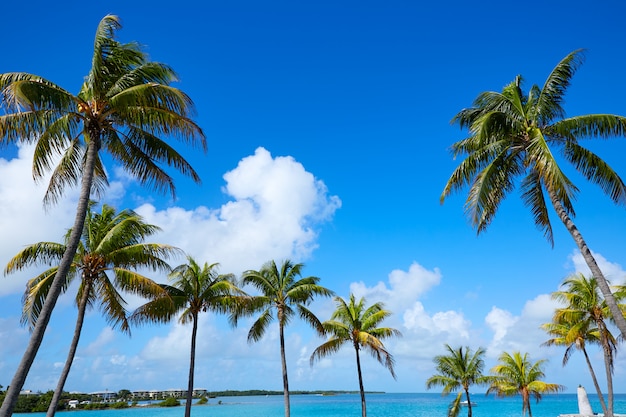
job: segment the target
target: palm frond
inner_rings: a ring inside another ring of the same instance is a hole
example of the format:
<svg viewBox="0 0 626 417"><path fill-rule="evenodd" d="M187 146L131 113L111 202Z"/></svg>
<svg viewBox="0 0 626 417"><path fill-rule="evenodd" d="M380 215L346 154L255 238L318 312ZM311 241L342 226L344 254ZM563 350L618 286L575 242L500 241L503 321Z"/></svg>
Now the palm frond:
<svg viewBox="0 0 626 417"><path fill-rule="evenodd" d="M584 56L582 48L572 52L562 59L552 71L546 80L541 90L541 93L537 100L537 111L541 118L542 124L546 125L553 121L564 117L565 113L561 105L564 99L564 94L568 87L574 74L584 60Z"/></svg>
<svg viewBox="0 0 626 417"><path fill-rule="evenodd" d="M524 204L531 210L536 227L543 231L546 238L551 245L554 245L553 231L550 220L547 206L542 186L541 179L536 171L531 171L523 180L521 184L522 198Z"/></svg>
<svg viewBox="0 0 626 417"><path fill-rule="evenodd" d="M626 185L618 174L603 160L599 156L587 149L573 142L568 142L564 148L564 155L585 178L591 182L598 185L607 196L609 196L614 203L622 205L626 204Z"/></svg>

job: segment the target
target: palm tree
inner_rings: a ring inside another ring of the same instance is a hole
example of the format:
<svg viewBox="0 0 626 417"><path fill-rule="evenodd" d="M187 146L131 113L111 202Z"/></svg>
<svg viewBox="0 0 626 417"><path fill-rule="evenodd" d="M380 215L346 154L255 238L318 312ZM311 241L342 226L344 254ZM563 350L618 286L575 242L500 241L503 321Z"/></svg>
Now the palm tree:
<svg viewBox="0 0 626 417"><path fill-rule="evenodd" d="M615 338L607 327L607 321L614 322L613 318L606 301L602 297L599 287L599 282L595 277L587 278L581 273L568 278L563 282L561 291L557 291L552 294L553 298L565 304L565 307L556 310L553 321L558 322L564 321L577 323L581 326L585 326L596 331L598 335L591 341L598 341L603 351L607 388L608 405L604 415L609 417L613 416L613 405L614 401L612 375L613 371L614 357L616 350L616 342ZM614 293L619 309L623 308L621 302L625 296L623 290L619 289Z"/></svg>
<svg viewBox="0 0 626 417"><path fill-rule="evenodd" d="M0 410L2 416L10 415L41 343L46 328L80 241L91 192L102 192L108 180L100 152L106 150L109 156L123 167L141 183L151 186L156 190L175 192L173 179L163 170L162 165L171 166L199 183L198 175L183 157L161 138L171 137L206 149L205 137L199 126L191 120L195 108L189 96L169 84L177 80L175 72L167 65L149 61L137 43L121 43L115 39L115 33L122 26L116 16L108 15L101 20L96 31L92 66L78 95L74 95L57 85L37 75L25 73L0 73L0 100L5 112L0 118L0 143L9 144L18 142L35 143L33 174L35 179L42 179L47 172L53 172L43 201L48 205L59 199L66 187L81 184L74 225L64 254L22 359L11 382L9 390ZM58 155L60 159L58 165L53 167Z"/></svg>
<svg viewBox="0 0 626 417"><path fill-rule="evenodd" d="M536 225L553 245L553 233L548 214L550 204L573 238L592 273L597 279L622 335L626 338L626 319L622 316L607 282L581 233L573 222L575 214L573 205L578 189L560 168L556 158L558 153L588 180L596 184L617 204L626 204L626 186L617 173L597 155L579 144L580 139L591 137L607 138L626 135L626 118L618 115L596 114L565 118L565 112L562 106L564 95L573 75L583 61L583 51L577 50L568 55L554 68L541 89L535 84L526 95L521 88L522 80L520 75L500 92L484 92L477 97L472 108L461 110L452 121L469 130L469 137L452 144L453 156L468 155L453 172L440 197L441 203L449 194L469 185L465 207L470 220L479 234L489 226L505 196L513 190L519 178L524 204L530 208Z"/></svg>
<svg viewBox="0 0 626 417"><path fill-rule="evenodd" d="M473 353L469 347L453 349L447 343L445 347L449 354L436 356L434 359L436 365L436 369L439 373L432 376L426 381L427 389L437 386L443 387L443 394L445 395L458 390L457 398L450 404L448 415L450 417L454 417L458 416L460 409L462 396L465 394L468 410L468 417L472 417L472 404L469 391L470 386L474 384L479 385L488 385L490 382L490 377L483 374L485 349L480 348Z"/></svg>
<svg viewBox="0 0 626 417"><path fill-rule="evenodd" d="M125 303L120 291L147 296L158 294L161 288L152 280L136 272L135 269L148 267L155 271L168 271L169 267L163 259L178 253L177 249L167 245L151 243L142 243L144 239L160 230L157 226L144 223L142 217L127 209L116 214L115 208L103 204L101 213L92 212L93 202L88 208L86 220L79 245L69 270L62 285L62 292L66 292L72 282L79 278L80 283L76 297L78 315L73 337L67 358L47 413L48 417L54 415L72 364L80 338L86 311L99 303L105 316L114 327L119 326L122 331L130 334L130 330ZM28 246L10 260L5 270L5 274L16 272L31 266L42 265L56 265L66 251L66 246L71 234L71 230L65 235L65 243L41 242ZM58 271L59 266L53 266L28 281L24 295L22 323L28 325L31 330L36 326L48 293Z"/></svg>
<svg viewBox="0 0 626 417"><path fill-rule="evenodd" d="M346 343L351 343L355 350L362 409L362 416L366 417L366 405L359 352L362 348L367 351L390 371L391 375L396 378L393 357L388 351L381 340L394 336L402 336L398 330L386 327L378 327L382 321L391 315L390 311L384 309L383 303L376 303L368 307L365 306L365 299L361 298L357 303L355 296L351 293L348 304L342 297L335 297L336 309L329 320L322 323L325 333L330 335L329 339L314 350L310 359L311 365L317 360L336 352Z"/></svg>
<svg viewBox="0 0 626 417"><path fill-rule="evenodd" d="M200 265L191 257L187 257L187 263L177 266L169 275L173 285L162 285L164 293L138 308L131 317L131 321L135 323L157 322L162 323L170 322L175 315L181 313L179 320L181 324L192 323L190 363L185 413L185 417L190 417L194 386L194 375L198 321L199 313L209 311L234 314L238 300L245 294L235 284L233 274L218 274L218 263Z"/></svg>
<svg viewBox="0 0 626 417"><path fill-rule="evenodd" d="M530 397L533 396L538 403L544 393L554 393L562 391L565 387L561 385L552 383L547 383L540 380L545 376L542 367L546 361L542 360L532 363L527 353L514 352L512 355L504 351L499 358L500 363L491 369L493 376L492 382L486 393L488 394L493 391L499 396L510 396L521 395L523 403L521 408L524 416L528 410L529 417L532 417L532 412L530 404Z"/></svg>
<svg viewBox="0 0 626 417"><path fill-rule="evenodd" d="M600 344L600 332L596 326L591 326L589 321L580 321L573 319L567 318L561 315L550 323L546 323L541 326L552 338L542 344L545 346L566 346L563 358L563 367L567 364L573 352L577 349L582 351L591 375L604 415L609 416L606 403L600 387L586 348L587 342Z"/></svg>
<svg viewBox="0 0 626 417"><path fill-rule="evenodd" d="M301 277L302 263L294 264L290 260L286 260L280 265L280 269L273 260L263 265L259 271L251 270L245 271L242 276L243 283L251 285L261 293L253 298L250 305L246 309L247 314L261 312L260 316L253 324L248 334L248 342L257 342L263 337L269 325L274 319L278 320L283 383L284 391L285 416L290 417L290 408L289 389L285 348L284 329L296 313L322 335L323 331L321 322L307 307L316 296L331 296L334 292L318 284L320 280L317 276Z"/></svg>

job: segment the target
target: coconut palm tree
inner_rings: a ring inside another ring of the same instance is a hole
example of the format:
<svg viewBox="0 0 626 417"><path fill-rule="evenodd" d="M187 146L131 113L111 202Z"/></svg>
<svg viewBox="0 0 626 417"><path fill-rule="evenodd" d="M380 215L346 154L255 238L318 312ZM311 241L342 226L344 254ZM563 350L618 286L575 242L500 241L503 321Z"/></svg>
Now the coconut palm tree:
<svg viewBox="0 0 626 417"><path fill-rule="evenodd" d="M88 209L86 220L76 254L62 285L62 292L66 292L72 282L79 280L80 282L76 296L78 315L73 337L67 358L47 413L48 417L54 415L72 364L80 338L86 312L95 305L99 304L107 320L115 327L119 327L123 332L130 333L125 302L120 291L147 296L158 294L161 290L156 282L134 271L139 268L150 268L155 271L168 271L169 267L164 259L180 251L168 245L152 243L143 243L144 239L159 231L158 227L144 222L142 217L127 209L116 214L115 209L107 205L103 205L100 213L92 212L93 202ZM28 281L23 299L22 323L28 325L31 330L36 326L48 293L58 271L58 262L62 258L71 234L71 230L65 235L65 243L43 242L29 245L10 260L5 269L5 275L31 266L44 265L55 265Z"/></svg>
<svg viewBox="0 0 626 417"><path fill-rule="evenodd" d="M600 387L586 348L586 343L600 344L600 333L598 329L595 325L591 325L590 321L581 321L564 317L560 315L553 320L559 320L543 324L541 327L552 337L541 345L547 346L566 346L563 358L563 367L567 364L573 352L576 350L582 351L592 378L604 415L609 415L606 403Z"/></svg>
<svg viewBox="0 0 626 417"><path fill-rule="evenodd" d="M273 319L278 320L285 409L285 416L290 417L290 408L289 389L285 346L284 329L296 313L322 335L323 330L320 320L307 308L316 296L331 296L333 292L319 284L320 278L311 276L307 277L301 277L302 263L294 264L290 260L286 260L278 267L273 260L263 265L259 271L251 270L245 271L242 275L242 280L245 285L250 285L260 292L260 295L254 297L246 308L245 314L261 313L250 329L248 335L248 342L257 342L263 337Z"/></svg>
<svg viewBox="0 0 626 417"><path fill-rule="evenodd" d="M542 367L546 360L542 360L532 363L527 353L514 352L510 354L504 351L499 358L499 363L491 369L493 379L487 393L494 392L499 396L510 396L521 395L522 399L522 412L524 416L528 412L529 417L532 417L532 412L530 404L530 397L533 396L538 403L544 393L554 393L562 391L565 387L561 385L552 383L547 383L541 380L545 376Z"/></svg>
<svg viewBox="0 0 626 417"><path fill-rule="evenodd" d="M402 336L398 330L387 327L378 327L384 320L391 315L390 311L384 309L384 304L379 302L366 308L364 297L357 302L355 296L351 294L348 303L342 297L335 297L336 309L329 320L322 323L324 332L330 336L328 340L314 350L310 359L311 365L317 360L336 352L346 343L351 344L355 350L362 409L362 416L366 417L366 404L359 352L363 349L367 351L390 371L391 375L396 378L394 367L394 359L383 344L382 340L393 336Z"/></svg>
<svg viewBox="0 0 626 417"><path fill-rule="evenodd" d="M468 417L472 417L472 404L469 390L471 385L488 385L490 382L490 376L483 375L485 350L481 347L474 352L468 347L455 349L446 344L447 354L436 356L434 360L438 374L431 376L426 382L427 390L437 386L443 387L442 395L445 395L458 390L458 394L449 407L448 417L454 417L458 416L461 406L461 400L464 393L467 404L468 412Z"/></svg>
<svg viewBox="0 0 626 417"><path fill-rule="evenodd" d="M603 351L606 378L607 382L607 408L605 415L609 417L613 416L613 407L614 401L612 375L613 373L614 357L616 350L616 340L607 326L607 322L614 322L611 312L599 288L599 281L594 277L588 278L581 274L577 274L566 279L561 286L562 290L553 293L551 297L563 303L565 307L556 310L553 321L557 322L561 321L579 323L579 326L586 326L597 331L597 337L591 341L598 341ZM621 303L626 295L620 287L613 295L620 309L625 308Z"/></svg>
<svg viewBox="0 0 626 417"><path fill-rule="evenodd" d="M190 97L170 84L177 79L176 74L168 65L149 61L137 43L119 43L114 34L121 26L118 17L109 15L103 18L96 31L92 66L78 94L74 95L60 86L37 75L20 72L0 74L0 99L4 112L0 119L0 142L5 145L19 142L36 144L33 160L33 177L40 180L47 172L53 172L43 202L49 204L59 199L66 187L80 184L80 191L74 223L67 247L28 344L0 410L0 416L10 415L35 357L79 243L92 191L102 192L108 180L100 154L103 150L140 182L160 191L175 193L174 181L161 166L170 166L199 183L199 177L187 161L163 139L169 137L206 149L206 141L201 129L192 119L194 107Z"/></svg>
<svg viewBox="0 0 626 417"><path fill-rule="evenodd" d="M190 98L180 90L169 85L177 79L175 72L167 65L149 61L137 43L120 43L114 35L121 26L117 16L107 15L99 24L95 36L92 66L78 94L74 95L60 86L37 75L26 73L0 73L0 101L4 112L0 118L0 143L6 145L18 142L34 143L33 174L35 179L41 179L49 172L53 173L43 203L50 204L59 199L66 187L81 184L75 219L66 249L22 359L11 382L9 390L0 410L2 416L10 415L41 343L46 328L79 244L92 191L102 192L108 180L101 155L103 151L139 181L159 191L175 192L173 178L166 173L162 166L170 166L199 183L199 177L187 161L163 139L169 137L206 149L205 137L198 125L191 120L195 109Z"/></svg>
<svg viewBox="0 0 626 417"><path fill-rule="evenodd" d="M573 75L583 61L583 51L575 50L557 64L541 88L534 85L526 95L522 90L522 78L518 76L500 92L484 92L477 97L472 108L461 110L452 121L469 130L469 137L454 143L452 149L453 156L467 155L450 176L440 198L441 202L452 193L469 185L469 192L465 204L467 215L479 234L491 224L502 201L519 183L524 203L531 210L536 226L543 231L549 242L553 245L553 232L548 213L550 204L573 238L593 275L596 279L622 333L626 338L626 319L619 314L619 309L607 282L585 240L573 221L575 214L573 205L578 189L562 170L557 159L558 154L588 180L596 184L617 204L626 204L626 186L618 174L597 155L579 144L579 140L591 137L606 138L626 135L626 117L606 114L594 114L566 118L562 105L565 93Z"/></svg>
<svg viewBox="0 0 626 417"><path fill-rule="evenodd" d="M213 311L217 313L234 314L236 305L245 293L237 287L233 274L218 274L218 263L200 265L192 257L188 256L187 263L177 266L169 275L172 285L160 285L165 291L136 310L131 317L131 322L139 324L149 322L166 323L171 321L173 317L180 313L179 323L184 324L191 323L192 327L189 376L185 412L185 417L189 417L194 389L194 374L198 325L198 319L201 312Z"/></svg>

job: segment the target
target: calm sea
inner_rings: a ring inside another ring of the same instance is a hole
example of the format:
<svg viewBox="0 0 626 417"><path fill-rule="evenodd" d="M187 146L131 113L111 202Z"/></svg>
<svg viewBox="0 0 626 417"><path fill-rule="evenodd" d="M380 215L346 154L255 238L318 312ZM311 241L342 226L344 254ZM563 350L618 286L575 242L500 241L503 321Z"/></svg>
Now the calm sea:
<svg viewBox="0 0 626 417"><path fill-rule="evenodd" d="M453 400L452 395L443 398L440 394L430 393L426 394L370 394L366 396L368 417L416 417L447 416L447 405ZM283 400L282 396L250 396L248 397L224 397L211 399L208 405L192 406L192 417L279 417L284 415ZM291 417L361 417L360 395L343 394L332 396L302 395L291 396ZM482 394L474 394L471 399L478 404L473 409L473 417L518 417L522 415L521 410L521 397L499 398ZM78 417L179 417L184 415L184 407L154 408L138 407L121 410L87 411L75 411L59 413L56 415ZM533 401L531 405L533 417L557 417L561 414L578 413L576 394L545 395L539 403ZM620 394L615 397L615 413L626 414L626 394ZM589 395L594 412L602 412L599 404L593 395ZM42 417L46 413L34 413L27 416ZM462 410L460 417L468 416Z"/></svg>

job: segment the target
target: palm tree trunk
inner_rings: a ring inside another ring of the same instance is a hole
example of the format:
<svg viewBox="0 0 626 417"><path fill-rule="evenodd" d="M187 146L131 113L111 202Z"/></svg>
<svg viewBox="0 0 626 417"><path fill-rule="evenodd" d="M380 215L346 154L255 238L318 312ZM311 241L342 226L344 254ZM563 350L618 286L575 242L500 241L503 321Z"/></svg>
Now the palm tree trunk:
<svg viewBox="0 0 626 417"><path fill-rule="evenodd" d="M605 368L607 383L607 394L608 398L607 405L607 412L605 413L605 417L613 417L613 394L612 373L613 369L611 348L610 348L606 332L608 332L603 322L601 323L597 323L598 328L600 332L601 341L603 352Z"/></svg>
<svg viewBox="0 0 626 417"><path fill-rule="evenodd" d="M78 307L78 315L73 337L65 364L61 374L51 402L47 411L46 417L53 417L56 412L57 406L61 398L64 386L70 371L71 366L73 362L79 341L84 320L89 294L91 287L91 280L86 280Z"/></svg>
<svg viewBox="0 0 626 417"><path fill-rule="evenodd" d="M284 327L282 323L279 324L280 343L281 355L282 369L282 373L284 389L285 416L286 417L290 417L290 407L289 388L288 383L287 368L285 352Z"/></svg>
<svg viewBox="0 0 626 417"><path fill-rule="evenodd" d="M79 244L85 221L90 197L90 193L93 181L96 158L100 147L100 138L96 135L92 135L91 140L87 146L87 151L76 214L68 244L42 308L21 361L12 380L0 409L0 417L7 417L11 416L21 390L41 344L53 310L60 294L65 280Z"/></svg>
<svg viewBox="0 0 626 417"><path fill-rule="evenodd" d="M191 406L193 394L194 384L195 353L196 349L196 339L198 324L198 313L194 311L193 316L193 322L191 342L190 365L189 373L187 394L186 398L185 411L185 417L190 417L191 411Z"/></svg>
<svg viewBox="0 0 626 417"><path fill-rule="evenodd" d="M582 350L589 368L592 379L604 414L606 416L608 416L608 411L606 403L594 371L586 350L583 346Z"/></svg>
<svg viewBox="0 0 626 417"><path fill-rule="evenodd" d="M581 234L565 210L563 206L556 196L553 191L548 191L553 206L561 220L576 243L593 276L597 279L599 287L606 301L615 322L623 337L626 338L626 319L618 306L614 296L610 289L609 285Z"/></svg>
<svg viewBox="0 0 626 417"><path fill-rule="evenodd" d="M472 408L469 391L468 389L465 389L465 394L467 403L468 411L468 417L472 417Z"/></svg>
<svg viewBox="0 0 626 417"><path fill-rule="evenodd" d="M362 375L359 352L359 347L357 343L355 343L356 359L359 384L359 388L360 392L362 409L362 417L366 417L367 413L366 412L366 403L364 390L362 376Z"/></svg>
<svg viewBox="0 0 626 417"><path fill-rule="evenodd" d="M523 405L522 406L522 415L524 416L526 415L526 411L528 411L529 415L529 417L532 417L532 412L530 406L530 394L525 386L520 389L520 393L522 398Z"/></svg>
<svg viewBox="0 0 626 417"><path fill-rule="evenodd" d="M187 384L187 400L185 403L185 417L191 417L191 402L193 399L193 384L194 369L196 365L196 336L198 333L198 313L194 312L193 315L193 327L191 331L191 353L189 363L189 380Z"/></svg>

